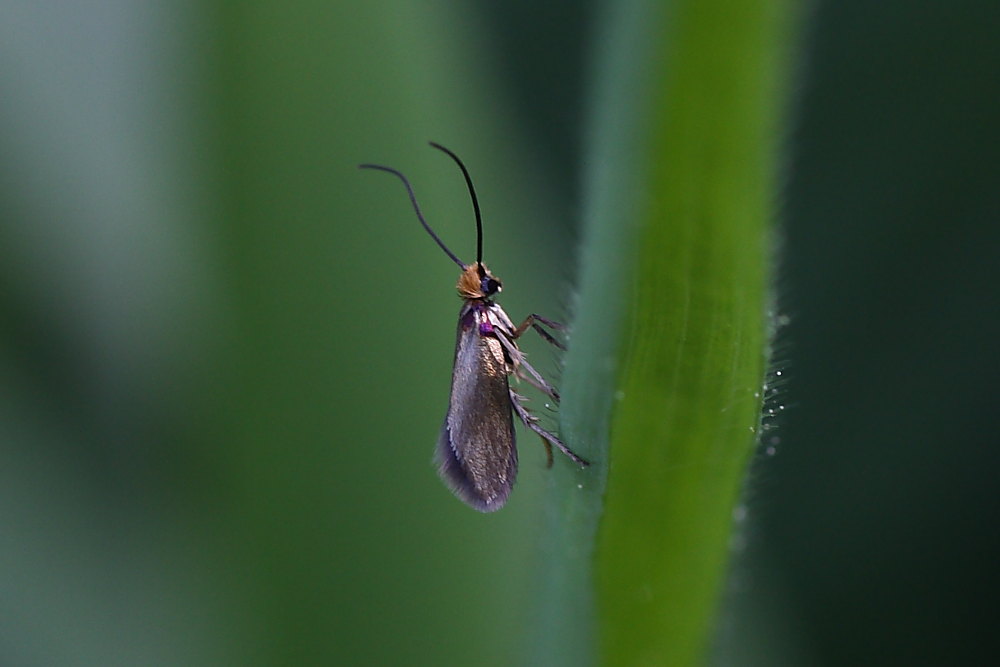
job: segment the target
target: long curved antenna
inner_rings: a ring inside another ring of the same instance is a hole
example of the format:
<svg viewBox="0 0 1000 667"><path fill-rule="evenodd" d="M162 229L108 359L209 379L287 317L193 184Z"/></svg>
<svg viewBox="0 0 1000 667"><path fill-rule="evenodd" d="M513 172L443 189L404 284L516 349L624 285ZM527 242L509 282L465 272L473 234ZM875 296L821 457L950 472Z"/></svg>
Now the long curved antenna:
<svg viewBox="0 0 1000 667"><path fill-rule="evenodd" d="M435 142L428 142L431 146L449 155L458 165L462 171L466 181L472 201L476 217L477 231L477 251L476 260L482 273L481 263L482 259L483 236L482 219L480 208L470 175L466 167L457 155L447 148Z"/></svg>
<svg viewBox="0 0 1000 667"><path fill-rule="evenodd" d="M466 265L451 251L447 247L431 228L425 219L419 207L413 190L408 180L400 171L386 166L371 164L361 164L357 166L362 169L372 169L384 171L395 175L402 181L405 186L411 202L418 218L427 232L441 248L460 268L465 269Z"/></svg>

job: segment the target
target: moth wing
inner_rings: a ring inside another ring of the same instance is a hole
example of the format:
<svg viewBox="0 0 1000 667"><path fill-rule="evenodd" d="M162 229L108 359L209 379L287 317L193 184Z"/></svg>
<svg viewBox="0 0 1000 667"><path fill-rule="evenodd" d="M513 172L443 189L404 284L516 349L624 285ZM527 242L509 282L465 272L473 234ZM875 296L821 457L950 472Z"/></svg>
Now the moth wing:
<svg viewBox="0 0 1000 667"><path fill-rule="evenodd" d="M490 512L500 509L508 498L516 477L518 464L512 411L509 392L508 377L510 366L501 344L494 336L481 333L476 312L464 312L459 323L449 408L439 438L436 456L441 477L459 498L479 511Z"/></svg>

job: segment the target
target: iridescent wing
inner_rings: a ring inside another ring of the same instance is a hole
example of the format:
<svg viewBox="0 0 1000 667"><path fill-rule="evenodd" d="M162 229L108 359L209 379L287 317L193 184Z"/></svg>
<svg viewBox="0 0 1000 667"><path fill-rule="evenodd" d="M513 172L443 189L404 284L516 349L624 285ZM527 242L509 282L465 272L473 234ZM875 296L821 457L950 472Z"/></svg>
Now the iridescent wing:
<svg viewBox="0 0 1000 667"><path fill-rule="evenodd" d="M511 365L497 334L491 330L485 309L476 303L463 308L459 320L449 408L438 440L437 457L441 477L459 498L477 510L491 512L501 508L508 498L517 474L517 455L508 377Z"/></svg>

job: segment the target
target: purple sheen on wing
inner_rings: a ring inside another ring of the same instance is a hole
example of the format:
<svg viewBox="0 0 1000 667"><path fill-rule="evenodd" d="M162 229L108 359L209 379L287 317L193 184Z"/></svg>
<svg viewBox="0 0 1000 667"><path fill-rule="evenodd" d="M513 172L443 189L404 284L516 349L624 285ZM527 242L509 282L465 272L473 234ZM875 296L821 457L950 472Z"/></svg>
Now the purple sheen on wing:
<svg viewBox="0 0 1000 667"><path fill-rule="evenodd" d="M486 498L482 497L465 471L452 445L449 431L446 424L442 429L439 439L436 458L439 465L439 473L441 477L456 496L475 509L481 512L487 513L496 511L503 507L509 496L510 487L506 488L504 493L492 498Z"/></svg>
<svg viewBox="0 0 1000 667"><path fill-rule="evenodd" d="M479 331L481 335L489 335L494 333L494 325L487 319L483 319L479 324Z"/></svg>
<svg viewBox="0 0 1000 667"><path fill-rule="evenodd" d="M478 314L477 308L470 308L461 314L460 324L461 328L466 330L475 325Z"/></svg>

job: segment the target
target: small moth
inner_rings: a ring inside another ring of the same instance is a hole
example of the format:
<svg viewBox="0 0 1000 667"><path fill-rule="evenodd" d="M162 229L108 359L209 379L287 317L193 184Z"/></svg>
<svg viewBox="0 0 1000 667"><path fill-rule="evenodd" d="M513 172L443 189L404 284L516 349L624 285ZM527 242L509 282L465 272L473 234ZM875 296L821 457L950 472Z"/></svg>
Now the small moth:
<svg viewBox="0 0 1000 667"><path fill-rule="evenodd" d="M403 182L419 221L438 245L462 270L456 287L463 303L459 314L449 407L438 440L436 458L442 479L460 499L479 511L490 512L500 509L508 498L516 478L518 462L513 419L514 413L530 429L541 436L547 454L548 466L552 465L552 444L582 468L590 463L575 453L556 436L540 426L537 418L522 404L527 400L509 386L509 376L513 375L535 387L558 403L560 395L527 361L515 342L530 327L555 346L565 349L543 326L561 331L562 325L532 313L517 327L493 297L501 291L501 282L482 262L482 216L470 175L462 161L449 149L431 141L431 146L447 154L457 163L466 180L475 213L477 229L477 254L475 263L466 264L450 251L426 222L409 181L399 170L380 165L362 164L360 168L375 169L394 174Z"/></svg>

